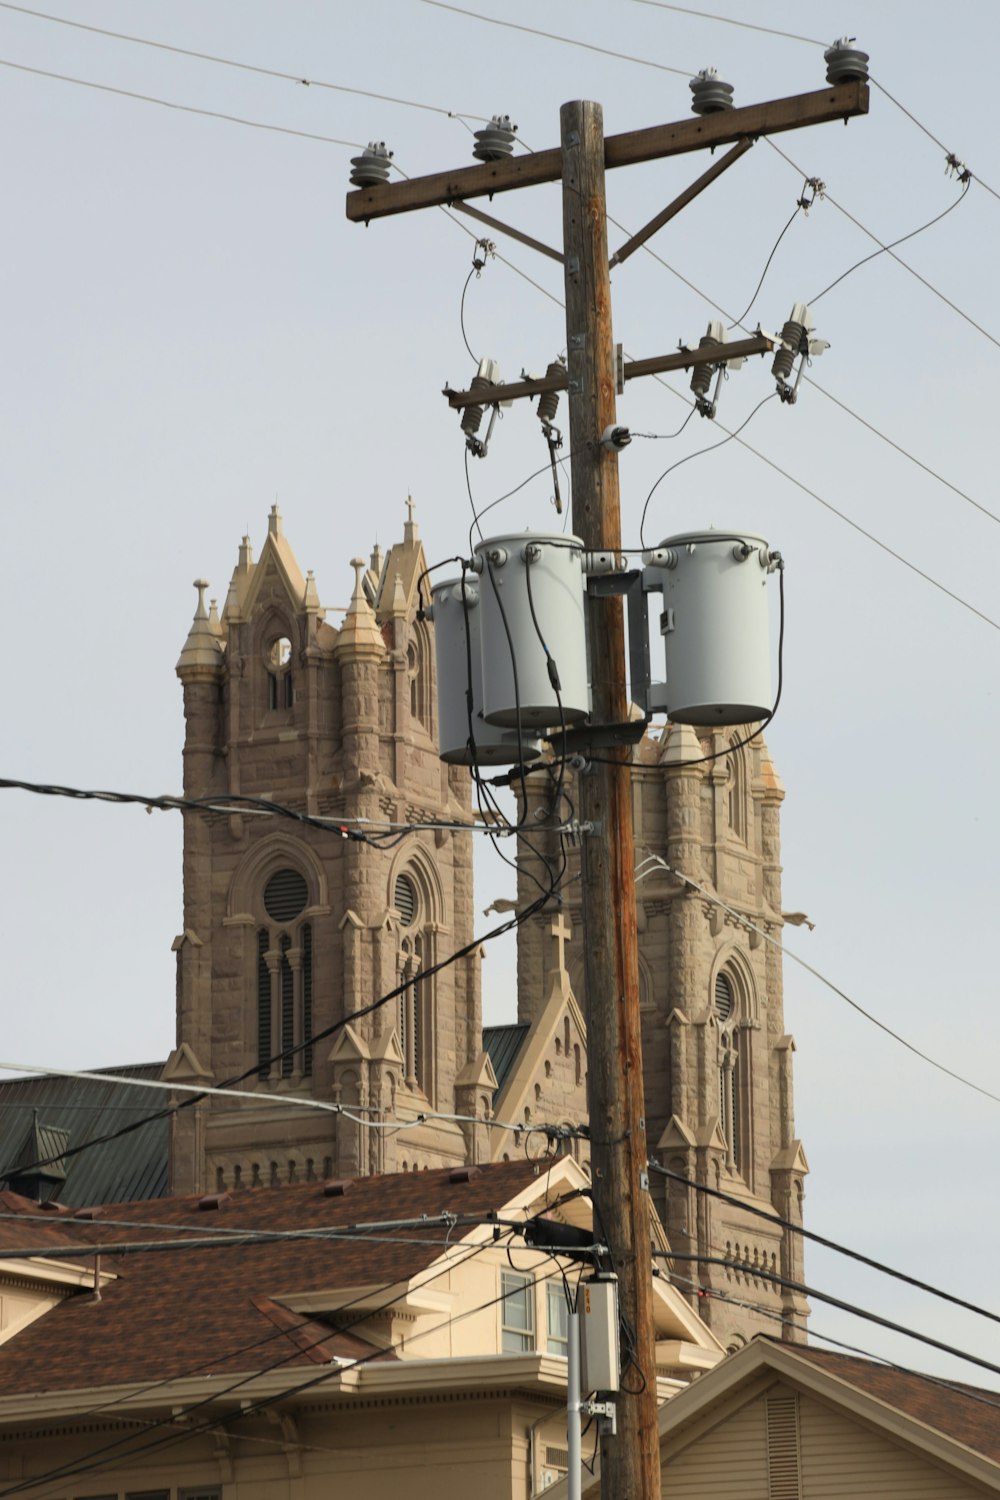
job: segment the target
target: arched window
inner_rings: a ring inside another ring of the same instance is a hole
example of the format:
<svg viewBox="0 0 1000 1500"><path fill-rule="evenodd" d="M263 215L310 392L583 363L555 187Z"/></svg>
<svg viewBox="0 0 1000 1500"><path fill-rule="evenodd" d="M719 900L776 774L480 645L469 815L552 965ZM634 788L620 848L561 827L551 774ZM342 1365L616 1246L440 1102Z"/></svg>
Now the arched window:
<svg viewBox="0 0 1000 1500"><path fill-rule="evenodd" d="M258 1077L262 1079L312 1074L313 1048L307 1044L312 1032L313 956L311 923L301 920L309 902L309 887L300 872L288 866L273 873L265 884L261 899L266 920L257 931L256 957Z"/></svg>
<svg viewBox="0 0 1000 1500"><path fill-rule="evenodd" d="M740 1006L735 978L724 970L716 975L713 992L713 1011L719 1025L718 1082L719 1124L727 1149L727 1166L740 1173L749 1184L752 1162L751 1137L751 1098L750 1031L745 1024L745 1013Z"/></svg>
<svg viewBox="0 0 1000 1500"><path fill-rule="evenodd" d="M398 997L397 1032L404 1063L404 1078L408 1089L421 1089L430 1099L434 1086L433 1001L433 980L421 977L423 970L433 962L433 935L428 929L427 903L414 876L405 872L397 875L393 887L393 905L399 920L401 931L397 960L398 983L405 986Z"/></svg>
<svg viewBox="0 0 1000 1500"><path fill-rule="evenodd" d="M271 712L280 709L291 709L294 701L294 690L292 668L292 643L288 636L276 635L268 639L265 650L265 660L267 676L268 708Z"/></svg>
<svg viewBox="0 0 1000 1500"><path fill-rule="evenodd" d="M413 627L413 633L407 647L407 674L409 682L411 719L430 732L431 728L431 687L429 670L430 652L426 627L417 621Z"/></svg>
<svg viewBox="0 0 1000 1500"><path fill-rule="evenodd" d="M727 814L729 826L732 833L743 842L747 842L747 787L745 755L743 749L734 748L726 759L727 781ZM734 738L730 744L735 746L737 742Z"/></svg>

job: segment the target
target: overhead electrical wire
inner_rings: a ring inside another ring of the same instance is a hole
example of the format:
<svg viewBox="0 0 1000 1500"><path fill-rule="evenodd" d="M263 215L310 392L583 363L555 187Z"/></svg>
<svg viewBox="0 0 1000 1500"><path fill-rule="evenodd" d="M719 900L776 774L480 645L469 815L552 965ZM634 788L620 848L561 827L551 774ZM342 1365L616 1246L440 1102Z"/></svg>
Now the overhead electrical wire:
<svg viewBox="0 0 1000 1500"><path fill-rule="evenodd" d="M690 16L699 20L706 20L767 35L799 42L825 50L830 46L830 40L824 40L715 13L701 11L671 3L666 0L633 0L633 2L665 11ZM949 148L877 78L869 74L868 82L880 92L929 139L948 157L953 155ZM974 172L972 177L989 193L1000 201L1000 193Z"/></svg>
<svg viewBox="0 0 1000 1500"><path fill-rule="evenodd" d="M233 123L249 125L254 128L271 129L284 133L304 135L307 139L316 139L327 143L343 145L353 149L360 149L363 143L355 141L342 141L332 137L320 136L293 130L286 127L276 126L210 111L202 110L149 96L141 95L80 79L72 78L38 69L32 69L20 64L8 63L7 65L48 77L89 87L101 89L149 102L161 104L167 107L205 115L211 118L219 118ZM446 109L441 106L436 106L392 96L375 94L370 91L359 90L321 80L303 80L292 74L284 74L254 65L240 63L232 59L223 58L210 54L193 53L192 55L211 61L256 72L271 74L301 83L305 81L315 86L372 97L403 106L426 110L464 122L466 118L482 119L486 117ZM898 452L990 518L1000 522L1000 517L996 516L986 507L910 453L910 452L885 434L831 394L814 380L805 377L812 386L837 404L849 415L863 424L871 432ZM496 257L509 269L551 301L561 306L560 299L499 252ZM727 317L731 316L672 266L654 252L650 246L646 245L641 248L697 294L714 306ZM169 51L176 51L187 54L188 49L175 48L167 44L129 36L122 33L107 32L107 34L123 40L134 41L140 44L159 47ZM29 10L27 7L16 7L3 0L5 7L18 10L44 19L62 22L67 25L82 26L83 24ZM444 206L439 206L440 210L465 233L474 239L477 235ZM626 60L643 61L642 59L627 59L624 54L614 54ZM990 192L995 192L980 178L976 177ZM730 20L730 24L739 25L750 25L741 22ZM729 18L705 16L709 19L728 20ZM750 29L770 30L768 28L751 27ZM103 28L86 28L100 31L104 33ZM929 137L938 144L937 138L932 135ZM553 38L557 40L571 41L565 38ZM894 98L892 102L903 108ZM609 216L609 222L618 223ZM919 126L928 134L925 126ZM916 124L921 123L912 116ZM5 65L1 59L0 65ZM903 110L909 116L909 111ZM652 0L645 0L646 4ZM491 19L480 17L485 20Z"/></svg>
<svg viewBox="0 0 1000 1500"><path fill-rule="evenodd" d="M958 1307L994 1322L1000 1323L1000 1315L985 1308L894 1268L867 1255L782 1216L775 1211L757 1207L745 1198L741 1198L705 1183L698 1182L670 1169L651 1159L648 1163L648 1169L656 1175L741 1210L864 1265L881 1273Z"/></svg>
<svg viewBox="0 0 1000 1500"><path fill-rule="evenodd" d="M855 263L822 290L808 299L808 304L811 308L823 297L864 265L884 254L892 251L895 247L920 234L942 220L964 201L969 189L969 178L963 182L961 194L948 207L921 226L879 248Z"/></svg>
<svg viewBox="0 0 1000 1500"><path fill-rule="evenodd" d="M554 41L605 56L649 67L689 79L692 75L692 71L656 62L651 59L627 55L615 50L508 21L474 12L440 0L419 0L424 4L485 23L522 33Z"/></svg>
<svg viewBox="0 0 1000 1500"><path fill-rule="evenodd" d="M804 381L900 455L948 489L958 497L996 523L1000 524L1000 516L920 459L820 384L806 373ZM664 269L724 317L733 327L740 325L734 321L730 312L657 253L648 243L639 248ZM655 376L659 383L676 395L681 395L660 376ZM609 215L609 221L627 235L628 230ZM689 416L697 409L692 402Z"/></svg>
<svg viewBox="0 0 1000 1500"><path fill-rule="evenodd" d="M913 1054L950 1078L993 1102L1000 1103L1000 1096L946 1066L919 1048L878 1018L813 966L782 944L763 928L690 876L657 857L651 857L665 872L682 881L729 915L744 928L757 934L766 942L811 974L859 1014Z"/></svg>
<svg viewBox="0 0 1000 1500"><path fill-rule="evenodd" d="M163 1079L138 1079L95 1070L70 1070L52 1066L0 1061L0 1072L6 1071L27 1074L34 1077L63 1078L86 1082L100 1082L170 1093L187 1093L199 1097L215 1097L275 1105L285 1108L290 1106L316 1110L348 1119L365 1129L397 1132L415 1128L432 1120L453 1123L487 1124L489 1128L512 1133L516 1135L551 1134L557 1139L585 1136L587 1132L568 1126L533 1125L522 1122L505 1122L491 1117L487 1122L476 1116L457 1114L422 1108L410 1119L384 1118L373 1120L364 1118L365 1113L376 1113L374 1107L361 1105L352 1106L308 1096L286 1093L275 1094L232 1087L214 1087L181 1083ZM14 1170L0 1168L0 1181ZM28 1107L39 1107L36 1100ZM18 1172L26 1170L19 1165Z"/></svg>
<svg viewBox="0 0 1000 1500"><path fill-rule="evenodd" d="M654 494L663 480L680 467L691 460L700 457L725 445L739 435L765 404L776 398L777 393L773 391L758 402L738 428L732 430L724 429L727 435L720 440L704 448L693 451L676 461L660 474L647 495L640 517L639 531L641 548L646 548L644 532L647 512Z"/></svg>
<svg viewBox="0 0 1000 1500"><path fill-rule="evenodd" d="M138 92L16 62L10 59L0 58L1 67L159 106L175 111L219 120L251 128L354 149L363 149L363 143L271 123L263 122L225 112L198 107Z"/></svg>
<svg viewBox="0 0 1000 1500"><path fill-rule="evenodd" d="M642 4L666 11L687 15L700 20L711 20L760 33L802 42L821 47L828 45L822 41L791 32L731 18L666 2L666 0L633 0L633 3Z"/></svg>
<svg viewBox="0 0 1000 1500"><path fill-rule="evenodd" d="M958 316L1000 350L1000 340L900 256L876 234L865 226L859 219L826 190L823 198L875 243L886 254L954 312ZM771 137L767 136L764 141L772 150L798 173L802 170L787 153L780 148Z"/></svg>
<svg viewBox="0 0 1000 1500"><path fill-rule="evenodd" d="M272 1067L303 1052L397 999L416 983L422 982L463 958L477 951L484 943L515 929L544 907L555 891L554 886L488 932L473 939L442 959L424 967L417 973L374 1001L344 1016L300 1042L265 1059L258 1059L241 1073L224 1080L218 1087L227 1090L251 1078L259 1077L261 1066ZM65 1161L130 1134L157 1120L167 1118L199 1102L200 1093L193 1093L177 1105L167 1107L74 1147L70 1146L57 1154L20 1167L21 1171Z"/></svg>
<svg viewBox="0 0 1000 1500"><path fill-rule="evenodd" d="M490 117L474 113L449 110L443 107L303 75L271 68L131 34L36 10L9 0L0 0L0 9L18 13L37 19L116 40L258 75L290 82L298 86L337 92L420 110L463 121L470 119L485 121Z"/></svg>
<svg viewBox="0 0 1000 1500"><path fill-rule="evenodd" d="M754 1313L763 1318L815 1339L891 1371L918 1379L933 1387L956 1393L977 1403L1000 1410L1000 1394L979 1388L957 1383L901 1364L885 1356L817 1330L811 1317L808 1325L763 1303L746 1299L717 1287L713 1287L708 1297L709 1301L720 1301ZM671 1281L701 1295L707 1291L703 1283L674 1270L671 1274Z"/></svg>
<svg viewBox="0 0 1000 1500"><path fill-rule="evenodd" d="M939 1351L987 1370L996 1375L1000 1375L1000 1365L963 1350L840 1298L811 1286L780 1275L761 1266L726 1257L665 1250L652 1250L653 1257L660 1259L720 1266L749 1279L767 1281L777 1287L797 1292L893 1332L915 1340Z"/></svg>
<svg viewBox="0 0 1000 1500"><path fill-rule="evenodd" d="M43 1484L89 1472L105 1463L109 1454L117 1454L115 1461L155 1450L164 1445L162 1440L152 1443L140 1441L125 1454L118 1452L135 1439L147 1439L151 1433L167 1427L175 1427L179 1416L187 1417L209 1405L216 1396L234 1393L261 1376L270 1373L299 1358L331 1333L327 1333L303 1348L298 1347L263 1370L242 1376L223 1390L189 1404L186 1408L174 1409L169 1418L155 1419L145 1424L141 1433L127 1433L114 1441L103 1445L89 1454L85 1463L75 1460L16 1485L0 1490L0 1495L19 1493ZM392 1298L380 1309L369 1310L341 1331L346 1331L380 1312L385 1312L413 1289L405 1286L403 1291ZM234 1358L244 1352L249 1353L276 1339L275 1335L286 1338L285 1330L275 1330L262 1339L245 1346L226 1358ZM174 1375L147 1386L141 1395L146 1396L173 1384L178 1377ZM326 1367L319 1381L333 1379L348 1366L348 1362L339 1361L336 1365ZM113 1402L100 1404L84 1415L103 1414L126 1398L119 1398ZM173 1434L173 1441L183 1441L184 1436L192 1436L192 1428L186 1427L183 1434ZM197 1367L193 1373L201 1373L216 1360ZM440 1269L422 1285L442 1274ZM455 1269L454 1262L448 1262L448 1269Z"/></svg>
<svg viewBox="0 0 1000 1500"><path fill-rule="evenodd" d="M106 1454L121 1447L133 1437L147 1439L152 1432L176 1425L179 1416L187 1419L195 1412L218 1401L221 1396L231 1394L307 1352L296 1347L290 1355L262 1371L256 1371L180 1410L174 1409L170 1416L149 1423L141 1434L129 1434L89 1454L86 1462L75 1461L0 1490L0 1497L35 1489L41 1484L75 1477L102 1467ZM254 1399L250 1398L241 1403L240 1417L244 1419L319 1386L348 1371L359 1368L376 1359L383 1359L403 1344L409 1345L490 1308L515 1292L501 1290L499 1295L417 1333L409 1332L399 1340L351 1361L342 1361L290 1386L276 1394ZM138 1443L121 1457L133 1459L191 1439L232 1421L232 1415L224 1413L155 1440ZM411 1292L408 1286L380 1307L366 1310L348 1329L385 1312ZM426 1285L438 1275L457 1269L451 1261L419 1285ZM473 1247L467 1261L493 1246L493 1241ZM541 1264L557 1259L550 1253ZM532 1276L532 1282L551 1279ZM331 1333L325 1332L316 1342L321 1342ZM161 1383L168 1386L176 1376Z"/></svg>

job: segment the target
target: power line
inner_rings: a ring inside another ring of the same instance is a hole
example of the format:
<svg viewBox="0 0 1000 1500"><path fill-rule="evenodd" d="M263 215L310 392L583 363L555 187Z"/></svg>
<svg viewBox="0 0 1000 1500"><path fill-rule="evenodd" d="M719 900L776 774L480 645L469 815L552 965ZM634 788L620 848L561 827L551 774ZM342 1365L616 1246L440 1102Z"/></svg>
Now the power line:
<svg viewBox="0 0 1000 1500"><path fill-rule="evenodd" d="M746 439L717 422L719 427L749 452L899 563L993 628L1000 631L1000 624L883 541L774 461L748 443ZM949 481L943 478L848 407L836 397L828 396L840 408L860 422L869 430L933 477L937 478L956 494L994 520L1000 522L1000 518ZM729 319L732 315L701 291L647 246L642 246L662 265ZM687 399L660 376L655 376L659 383L688 405ZM557 298L536 283L531 283L550 299L562 305ZM809 383L826 395L830 394L811 379ZM421 3L441 3L441 0L421 0ZM472 234L464 225L458 225L467 233ZM624 226L617 225L623 232L628 233Z"/></svg>
<svg viewBox="0 0 1000 1500"><path fill-rule="evenodd" d="M382 1359L405 1343L410 1345L466 1318L480 1313L515 1293L502 1291L499 1295L425 1330L404 1335L402 1339L351 1361L344 1361L277 1394L249 1401L242 1405L240 1416L248 1417L377 1359ZM64 1465L60 1468L0 1490L0 1496L20 1493L56 1479L71 1478L100 1467L104 1454L138 1436L145 1437L151 1432L176 1424L178 1416L188 1417L191 1413L216 1402L220 1396L227 1395L307 1352L297 1348L286 1359L240 1379L222 1391L216 1391L187 1407L149 1425L142 1434L130 1434L96 1451L85 1464ZM136 1446L123 1456L131 1459L198 1436L232 1420L231 1415L222 1414L159 1439ZM386 1311L396 1302L410 1294L413 1288L405 1287L402 1292L378 1308L366 1310L348 1329ZM455 1269L455 1263L450 1261L419 1285L427 1285L439 1275ZM460 1265L493 1246L493 1241L474 1247ZM543 1266L557 1257L549 1253L542 1262ZM551 1278L531 1276L532 1284ZM169 1385L176 1376L160 1384ZM317 1343L330 1334L325 1331Z"/></svg>
<svg viewBox="0 0 1000 1500"><path fill-rule="evenodd" d="M362 1117L365 1112L375 1113L373 1106L350 1106L309 1096L290 1094L273 1094L224 1086L220 1087L186 1084L169 1080L132 1078L93 1070L71 1070L50 1066L0 1061L0 1072L7 1071L37 1076L110 1083L118 1086L143 1088L172 1093L188 1093L200 1099L208 1096L268 1103L281 1107L294 1106L312 1109L343 1117L366 1129L399 1131L414 1128L431 1120L456 1123L474 1123L524 1136L543 1134L560 1139L586 1137L580 1127L537 1125L491 1119L483 1121L480 1117L421 1109L410 1119L390 1119L369 1120ZM0 1169L0 1179L10 1175L13 1169ZM26 1169L20 1165L16 1170L22 1174ZM151 1119L162 1118L159 1113Z"/></svg>
<svg viewBox="0 0 1000 1500"><path fill-rule="evenodd" d="M936 287L932 282L899 256L872 231L826 190L824 197L839 212L860 230L894 261L930 291L955 313L1000 350L1000 340L991 333ZM803 170L768 136L765 141L781 158L797 172Z"/></svg>
<svg viewBox="0 0 1000 1500"><path fill-rule="evenodd" d="M954 210L967 196L971 179L967 177L962 184L962 192L948 207L921 226L890 242L856 262L822 290L807 300L813 307L819 300L854 273L858 269L884 253L889 253L897 246L915 237L939 222Z"/></svg>
<svg viewBox="0 0 1000 1500"><path fill-rule="evenodd" d="M722 900L706 887L657 856L650 856L666 872L679 879L731 916L745 929L756 933L778 951L806 970L868 1021L916 1056L947 1076L994 1102L1000 1103L1000 1096L981 1086L937 1061L879 1019L813 966L783 945L762 927Z"/></svg>
<svg viewBox="0 0 1000 1500"><path fill-rule="evenodd" d="M997 1323L1000 1323L999 1315L881 1262L779 1215L776 1211L759 1208L746 1200L686 1177L650 1160L648 1169L657 1175L737 1208L822 1246L922 1291Z"/></svg>
<svg viewBox="0 0 1000 1500"><path fill-rule="evenodd" d="M77 30L254 74L291 82L298 86L333 91L439 114L448 118L486 120L488 116L467 112L452 111L442 107L267 67L114 30L40 11L6 0L0 0L0 8Z"/></svg>
<svg viewBox="0 0 1000 1500"><path fill-rule="evenodd" d="M94 88L185 112L198 114L260 129L271 130L333 144L343 145L353 149L361 149L362 143L355 141L345 141L334 138L250 120L214 111L203 110L161 99L48 71L27 66L0 59L0 66L6 66L41 76ZM468 118L481 119L486 117L448 110L442 107L351 88L321 80L302 80L297 75L279 73L275 70L266 69L209 54L191 53L193 56L235 67L289 79L299 83L307 82L311 85L355 94L405 106L431 111L452 118L464 120ZM839 405L847 413L863 423L869 430L915 464L993 520L1000 521L1000 517L996 516L987 508L911 454L907 450L873 426L858 414L834 397L815 381L809 380L811 385ZM0 0L0 4L9 9L13 9L54 21L60 21L67 25L78 26L144 45L162 48L187 54L189 49L176 48L166 44L113 32L105 32L103 28L83 27L83 23L72 22L64 18L49 16L10 4L8 0ZM667 262L660 257L648 245L642 247L655 260L697 294L702 297L727 317L732 317L728 313ZM561 306L559 299L510 260L498 253L496 258L548 299ZM476 238L475 233L459 221L455 216L442 206L440 211L472 238ZM647 60L630 58L623 54L612 54L627 60L641 63ZM570 39L552 36L552 39L566 42L575 45ZM706 18L722 20L727 18L706 16ZM729 24L740 25L750 24L732 21ZM425 3L437 3L437 0L425 0ZM652 3L652 0L640 0L640 3ZM477 17L485 21L492 21L487 17ZM609 222L617 223L609 215ZM474 15L470 12L459 12L463 14ZM495 22L495 24L513 24L511 23Z"/></svg>
<svg viewBox="0 0 1000 1500"><path fill-rule="evenodd" d="M761 1266L726 1257L676 1252L668 1250L652 1250L654 1258L720 1266L751 1279L768 1281L777 1286L818 1300L891 1331L925 1344L942 1352L1000 1375L1000 1365L959 1349L951 1345L806 1284L784 1277Z"/></svg>
<svg viewBox="0 0 1000 1500"><path fill-rule="evenodd" d="M919 129L944 152L947 160L954 160L954 155L925 124L921 121L877 79L871 75L869 82L876 88ZM1000 200L1000 193L981 177L970 169L970 173L976 182L995 198Z"/></svg>
<svg viewBox="0 0 1000 1500"><path fill-rule="evenodd" d="M803 380L895 451L990 519L1000 524L1000 517L944 476L940 474L837 397L812 377L805 375ZM722 315L729 323L734 321L730 312L646 244L640 248L673 276ZM676 395L680 395L666 380L656 377L662 385ZM631 232L609 215L609 221L626 234Z"/></svg>
<svg viewBox="0 0 1000 1500"><path fill-rule="evenodd" d="M693 70L680 69L645 58L637 57L575 39L473 12L441 0L420 0L421 3L488 24L554 41L605 56L652 68L689 79L693 76Z"/></svg>
<svg viewBox="0 0 1000 1500"><path fill-rule="evenodd" d="M705 12L666 2L666 0L633 0L633 3L639 3L666 11L688 15L697 19L715 21L759 33L802 42L821 47L829 45L817 39L716 14Z"/></svg>
<svg viewBox="0 0 1000 1500"><path fill-rule="evenodd" d="M378 999L332 1023L319 1032L267 1059L259 1059L241 1073L224 1080L218 1087L225 1091L253 1077L258 1077L262 1066L270 1067L304 1053L317 1043L334 1035L344 1027L374 1013L406 992L413 984L429 979L452 964L478 950L484 943L515 929L545 907L556 896L566 872L567 862L564 854L561 870L551 874L551 884L537 898L483 935L476 937L444 958L424 967ZM61 1162L132 1133L157 1120L169 1117L197 1103L203 1091L197 1091L180 1103L143 1117L114 1131L66 1149L57 1155L20 1167L21 1171ZM551 1127L539 1126L534 1129L547 1130Z"/></svg>
<svg viewBox="0 0 1000 1500"><path fill-rule="evenodd" d="M823 1342L891 1371L924 1381L929 1385L958 1394L980 1404L1000 1410L1000 1395L979 1388L957 1383L905 1366L876 1353L817 1330L811 1320L807 1331L805 1324L764 1304L743 1298L719 1288L712 1288L710 1298L753 1312L764 1318ZM671 1281L699 1293L706 1291L701 1282L675 1271L671 1273ZM788 1348L787 1344L780 1340L781 1347Z"/></svg>
<svg viewBox="0 0 1000 1500"><path fill-rule="evenodd" d="M251 128L354 149L363 149L363 143L254 120L223 112L192 106L130 90L31 66L0 58L0 66L24 73L160 106L175 111L224 121Z"/></svg>
<svg viewBox="0 0 1000 1500"><path fill-rule="evenodd" d="M826 50L830 44L824 40L741 20L731 17L697 10L671 3L666 0L633 0L633 2L669 12L691 16L696 19L710 21L762 34L795 41ZM930 140L948 157L952 155L948 147L914 114L875 77L869 74L868 82L876 88ZM999 201L1000 195L993 187L977 174L973 173L975 180Z"/></svg>

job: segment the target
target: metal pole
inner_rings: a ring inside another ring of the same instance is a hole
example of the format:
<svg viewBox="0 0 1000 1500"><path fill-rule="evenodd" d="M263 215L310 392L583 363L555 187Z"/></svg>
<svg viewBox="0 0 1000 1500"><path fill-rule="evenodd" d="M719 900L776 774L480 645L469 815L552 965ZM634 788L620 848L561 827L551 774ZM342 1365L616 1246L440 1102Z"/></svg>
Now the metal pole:
<svg viewBox="0 0 1000 1500"><path fill-rule="evenodd" d="M580 1321L578 1312L573 1310L568 1313L568 1339L567 1343L568 1361L567 1386L567 1435L568 1469L567 1490L568 1500L582 1500L582 1446L579 1404L580 1398Z"/></svg>

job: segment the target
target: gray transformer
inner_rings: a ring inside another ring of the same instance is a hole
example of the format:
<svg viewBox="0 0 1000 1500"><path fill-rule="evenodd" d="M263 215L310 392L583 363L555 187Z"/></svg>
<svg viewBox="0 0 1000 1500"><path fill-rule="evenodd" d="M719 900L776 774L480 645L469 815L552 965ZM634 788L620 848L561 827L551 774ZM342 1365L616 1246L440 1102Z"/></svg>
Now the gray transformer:
<svg viewBox="0 0 1000 1500"><path fill-rule="evenodd" d="M438 584L432 591L433 605L427 613L434 620L438 693L439 757L450 764L510 765L537 759L542 749L540 742L525 732L519 740L516 729L504 729L485 722L482 713L483 690L480 633L481 616L480 579L472 572L461 578L453 578ZM471 683L472 706L470 719L468 692Z"/></svg>
<svg viewBox="0 0 1000 1500"><path fill-rule="evenodd" d="M527 532L485 540L476 547L474 565L481 578L483 713L487 722L501 726L526 726L536 730L580 722L590 711L584 608L584 549L578 537Z"/></svg>
<svg viewBox="0 0 1000 1500"><path fill-rule="evenodd" d="M648 591L662 592L661 632L664 643L666 687L656 686L650 706L666 710L670 721L698 725L741 725L768 718L773 709L768 618L767 582L781 559L762 538L741 533L710 530L671 536L646 557L645 584Z"/></svg>

